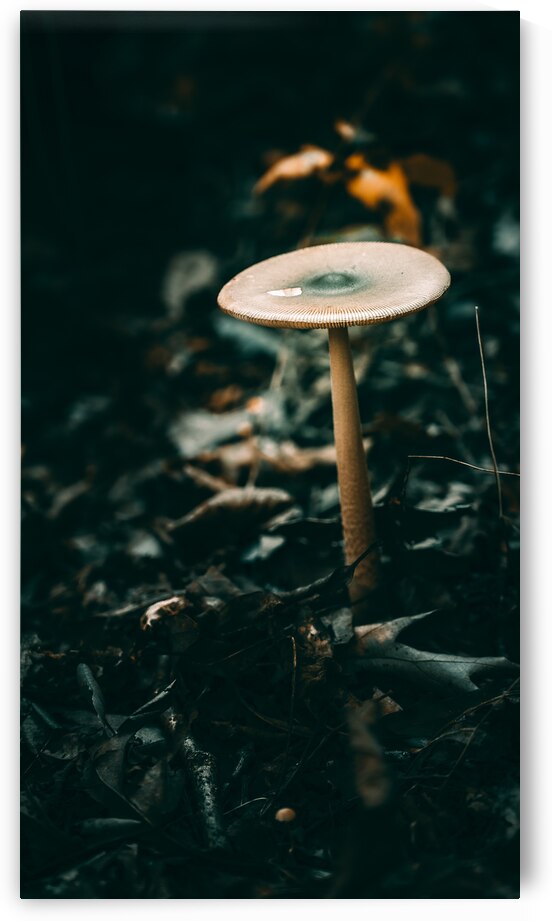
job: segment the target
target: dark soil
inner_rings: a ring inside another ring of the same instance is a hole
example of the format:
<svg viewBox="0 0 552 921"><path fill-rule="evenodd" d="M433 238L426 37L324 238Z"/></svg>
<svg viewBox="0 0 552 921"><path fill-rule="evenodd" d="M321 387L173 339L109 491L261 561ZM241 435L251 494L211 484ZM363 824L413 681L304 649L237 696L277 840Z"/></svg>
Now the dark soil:
<svg viewBox="0 0 552 921"><path fill-rule="evenodd" d="M515 473L518 459L518 14L480 13L22 14L22 293L23 297L22 758L23 897L35 898L516 898L518 869L518 477L503 475L493 475L474 307L478 306L488 385L488 412L498 467ZM403 321L351 333L377 516L383 577L360 615L348 605L332 435L327 346L324 333L268 330L226 318L216 307L216 292L232 275L256 261L305 243L349 239L388 239L389 204L369 208L347 194L345 160L358 152L377 170L418 153L447 164L457 179L454 196L414 180L409 189L422 222L422 246L440 257L452 273L452 288L437 306ZM260 196L252 188L271 163L312 143L336 154L328 175L277 183ZM361 651L353 628L430 613L405 623L397 644L375 631L371 648ZM357 125L345 140L333 128L337 118Z"/></svg>

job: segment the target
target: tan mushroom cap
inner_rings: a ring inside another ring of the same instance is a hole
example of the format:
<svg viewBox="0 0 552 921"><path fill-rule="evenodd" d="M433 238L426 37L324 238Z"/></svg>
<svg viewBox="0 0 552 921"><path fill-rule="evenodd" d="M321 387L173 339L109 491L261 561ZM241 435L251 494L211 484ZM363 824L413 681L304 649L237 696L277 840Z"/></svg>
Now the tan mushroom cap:
<svg viewBox="0 0 552 921"><path fill-rule="evenodd" d="M381 242L351 242L327 244L301 249L265 260L238 274L225 285L219 295L218 302L221 309L233 317L264 326L294 328L322 328L366 325L384 322L419 311L435 302L450 286L450 276L446 268L434 257L418 249L400 244Z"/></svg>

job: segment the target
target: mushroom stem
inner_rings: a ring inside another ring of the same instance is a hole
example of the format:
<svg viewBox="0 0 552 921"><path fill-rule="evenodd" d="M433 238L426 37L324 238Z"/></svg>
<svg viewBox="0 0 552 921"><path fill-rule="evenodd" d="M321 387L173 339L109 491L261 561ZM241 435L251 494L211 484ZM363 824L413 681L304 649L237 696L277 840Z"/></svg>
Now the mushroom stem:
<svg viewBox="0 0 552 921"><path fill-rule="evenodd" d="M356 383L347 327L328 328L331 377L333 421L346 564L350 564L362 554L375 539L374 513L361 429ZM357 601L377 584L377 558L373 552L359 564L349 590L351 601Z"/></svg>

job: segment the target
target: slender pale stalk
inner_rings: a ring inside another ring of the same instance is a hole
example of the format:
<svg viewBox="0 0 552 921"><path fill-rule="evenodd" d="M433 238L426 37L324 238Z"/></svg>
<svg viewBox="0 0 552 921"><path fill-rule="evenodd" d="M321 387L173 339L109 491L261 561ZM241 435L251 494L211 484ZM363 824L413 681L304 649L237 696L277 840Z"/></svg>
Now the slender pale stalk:
<svg viewBox="0 0 552 921"><path fill-rule="evenodd" d="M328 329L330 360L334 433L346 564L350 564L362 554L375 539L374 512L361 430L357 391L348 332L346 327ZM352 602L359 599L375 586L377 579L377 553L371 553L357 568L349 591Z"/></svg>

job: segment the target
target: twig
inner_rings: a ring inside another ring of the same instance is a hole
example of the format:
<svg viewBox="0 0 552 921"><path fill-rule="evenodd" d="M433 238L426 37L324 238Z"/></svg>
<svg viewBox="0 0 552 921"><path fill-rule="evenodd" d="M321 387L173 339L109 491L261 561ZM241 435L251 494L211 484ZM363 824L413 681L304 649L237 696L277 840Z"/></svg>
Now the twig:
<svg viewBox="0 0 552 921"><path fill-rule="evenodd" d="M466 383L463 378L459 363L449 352L445 337L440 326L438 315L435 309L429 310L429 324L441 349L443 363L446 371L453 386L456 390L470 418L475 418L477 414L477 405Z"/></svg>
<svg viewBox="0 0 552 921"><path fill-rule="evenodd" d="M261 797L256 797L252 799L238 805L226 811L223 815L228 815L256 802L265 801L269 798L263 796L259 796Z"/></svg>
<svg viewBox="0 0 552 921"><path fill-rule="evenodd" d="M185 464L182 471L199 487L208 489L215 493L220 493L233 486L222 478L213 476L206 471L191 464Z"/></svg>
<svg viewBox="0 0 552 921"><path fill-rule="evenodd" d="M439 455L424 455L411 454L407 455L408 459L416 459L425 460L430 459L441 460L451 462L479 471L492 474L520 477L520 473L501 470L494 468L488 468L469 463L449 456Z"/></svg>
<svg viewBox="0 0 552 921"><path fill-rule="evenodd" d="M278 789L271 797L261 811L261 815L264 816L271 806L277 794L279 797L289 786L310 758L314 756L333 735L342 727L340 725L326 734L315 747L311 749L312 742L314 737L311 737L307 742L304 750L299 760Z"/></svg>
<svg viewBox="0 0 552 921"><path fill-rule="evenodd" d="M227 846L221 819L218 800L218 791L215 774L215 759L210 753L200 750L192 737L188 735L181 738L180 749L184 755L187 770L193 785L196 800L200 811L206 842L209 848L219 848Z"/></svg>
<svg viewBox="0 0 552 921"><path fill-rule="evenodd" d="M235 687L235 693L242 705L253 715L262 722L278 730L282 733L291 734L295 734L304 737L310 735L310 730L302 727L290 728L290 722L267 717L256 710L245 700L237 687Z"/></svg>
<svg viewBox="0 0 552 921"><path fill-rule="evenodd" d="M492 459L497 488L499 513L499 518L503 519L503 512L502 493L500 479L493 441L490 421L487 380L483 346L480 329L479 314L479 308L475 305L475 312L476 326L483 380L486 426L490 452Z"/></svg>
<svg viewBox="0 0 552 921"><path fill-rule="evenodd" d="M271 796L262 810L263 816L269 810L286 785L285 780L285 774L288 762L293 732L293 724L295 705L297 666L297 647L295 637L291 636L290 638L292 646L292 666L291 689L286 746L281 767L279 771L277 783ZM307 749L310 744L310 739L307 745Z"/></svg>
<svg viewBox="0 0 552 921"><path fill-rule="evenodd" d="M480 701L472 707L467 708L459 715L447 722L439 731L438 735L427 743L416 755L405 775L404 781L414 779L418 776L412 773L413 767L418 764L419 759L437 742L456 732L468 733L470 737L449 771L446 775L433 775L433 779L444 779L443 787L448 783L454 771L462 761L478 730L483 722L495 706L507 699L513 689L520 681L517 677L504 691L490 698ZM459 727L458 723L469 715L485 707L490 708L476 725L471 727ZM428 779L426 775L420 774L418 779Z"/></svg>
<svg viewBox="0 0 552 921"><path fill-rule="evenodd" d="M209 849L226 848L227 842L222 821L216 777L215 760L213 755L200 749L194 739L181 725L181 717L170 707L163 716L163 723L175 740L175 746L182 759L191 782L203 830L204 839Z"/></svg>
<svg viewBox="0 0 552 921"><path fill-rule="evenodd" d="M291 636L290 638L292 646L292 671L291 686L290 705L288 721L288 728L286 746L281 774L284 774L287 765L293 730L293 724L295 704L297 669L297 647L295 637Z"/></svg>
<svg viewBox="0 0 552 921"><path fill-rule="evenodd" d="M278 592L275 596L278 600L284 603L294 603L303 600L319 597L324 593L334 592L346 585L352 580L356 567L371 553L381 546L381 540L376 540L370 544L364 552L350 564L341 566L334 570L328 575L316 580L308 586L303 586L287 591Z"/></svg>

